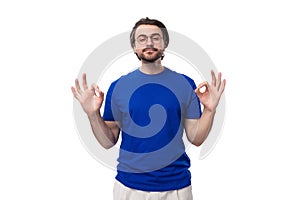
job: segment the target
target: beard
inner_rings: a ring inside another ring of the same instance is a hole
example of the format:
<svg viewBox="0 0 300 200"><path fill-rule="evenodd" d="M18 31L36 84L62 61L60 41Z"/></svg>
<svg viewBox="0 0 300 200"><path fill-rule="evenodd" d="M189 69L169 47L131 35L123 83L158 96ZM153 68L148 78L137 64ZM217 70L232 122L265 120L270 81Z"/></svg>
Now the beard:
<svg viewBox="0 0 300 200"><path fill-rule="evenodd" d="M138 58L143 61L150 63L154 62L160 58L164 57L163 56L163 50L160 50L156 48L150 47L151 48L147 47L148 48L143 49L142 53L139 55L137 55ZM153 52L149 53L147 52L147 50L151 50Z"/></svg>

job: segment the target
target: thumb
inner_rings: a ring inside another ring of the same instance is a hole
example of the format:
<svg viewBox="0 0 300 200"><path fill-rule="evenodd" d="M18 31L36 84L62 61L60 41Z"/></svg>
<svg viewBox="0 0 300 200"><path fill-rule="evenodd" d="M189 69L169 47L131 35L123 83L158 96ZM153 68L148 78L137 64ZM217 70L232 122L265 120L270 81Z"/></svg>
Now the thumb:
<svg viewBox="0 0 300 200"><path fill-rule="evenodd" d="M199 84L195 91L197 94L202 94L206 92L207 92L208 88L208 82L206 81L204 82Z"/></svg>

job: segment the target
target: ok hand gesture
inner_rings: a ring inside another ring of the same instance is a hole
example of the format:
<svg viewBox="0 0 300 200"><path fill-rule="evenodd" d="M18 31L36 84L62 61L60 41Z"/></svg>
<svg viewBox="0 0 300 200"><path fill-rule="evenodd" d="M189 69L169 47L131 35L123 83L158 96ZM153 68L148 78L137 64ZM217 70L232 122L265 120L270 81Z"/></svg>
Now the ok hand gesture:
<svg viewBox="0 0 300 200"><path fill-rule="evenodd" d="M211 73L212 77L212 81L210 85L208 82L204 82L199 85L195 90L196 93L202 104L203 104L204 108L214 113L218 104L222 94L225 88L226 82L226 80L221 81L221 78L222 74L220 73L218 73L218 78L216 81L216 77L214 72L212 69ZM200 91L200 90L205 87L205 91L204 92Z"/></svg>
<svg viewBox="0 0 300 200"><path fill-rule="evenodd" d="M91 88L89 90L86 79L86 75L85 72L82 76L82 79L83 91L80 86L78 79L75 80L75 84L76 88L72 86L71 89L74 96L80 103L83 109L87 115L91 115L94 114L99 111L102 105L104 98L104 94L99 88L96 84L92 84Z"/></svg>

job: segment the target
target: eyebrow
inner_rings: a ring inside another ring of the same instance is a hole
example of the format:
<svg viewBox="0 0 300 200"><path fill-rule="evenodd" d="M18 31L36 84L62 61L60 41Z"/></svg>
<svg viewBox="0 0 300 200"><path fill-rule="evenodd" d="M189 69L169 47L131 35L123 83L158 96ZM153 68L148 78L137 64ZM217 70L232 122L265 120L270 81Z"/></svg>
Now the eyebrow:
<svg viewBox="0 0 300 200"><path fill-rule="evenodd" d="M155 35L162 36L158 33L154 33L150 35L150 37L153 36L157 36ZM145 34L140 34L140 35L136 37L138 38L142 36L147 37L147 35Z"/></svg>

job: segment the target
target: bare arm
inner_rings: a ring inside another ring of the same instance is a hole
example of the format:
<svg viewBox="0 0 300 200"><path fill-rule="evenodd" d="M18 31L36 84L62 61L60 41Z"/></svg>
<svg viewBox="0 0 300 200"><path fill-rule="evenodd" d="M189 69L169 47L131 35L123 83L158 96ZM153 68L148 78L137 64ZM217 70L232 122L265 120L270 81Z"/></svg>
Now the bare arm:
<svg viewBox="0 0 300 200"><path fill-rule="evenodd" d="M199 146L204 142L208 135L212 127L214 118L219 101L224 90L226 84L226 80L221 81L221 73L218 74L218 78L217 81L213 71L211 71L212 79L212 83L208 85L208 82L201 83L196 89L195 92L200 100L204 107L203 113L199 119L185 119L184 124L188 140L194 145ZM200 88L206 87L204 92L200 92Z"/></svg>
<svg viewBox="0 0 300 200"><path fill-rule="evenodd" d="M75 87L71 87L74 96L80 103L83 109L87 115L91 125L94 134L97 140L103 147L107 149L111 147L116 144L119 136L120 129L119 123L114 121L104 121L100 114L100 109L102 105L104 98L104 94L99 88L96 84L93 84L89 90L86 79L86 74L82 74L82 79L83 91L80 86L78 79L75 80L75 84L76 88Z"/></svg>
<svg viewBox="0 0 300 200"><path fill-rule="evenodd" d="M120 126L118 122L114 121L104 121L99 112L98 112L91 115L88 115L89 120L94 134L97 140L104 148L108 149L115 145L117 143L120 131Z"/></svg>
<svg viewBox="0 0 300 200"><path fill-rule="evenodd" d="M204 142L208 135L210 131L213 124L213 120L215 115L215 112L212 112L206 109L204 109L201 117L199 118L201 119L186 119L184 122L184 124L188 140L193 144L196 146L199 146Z"/></svg>

